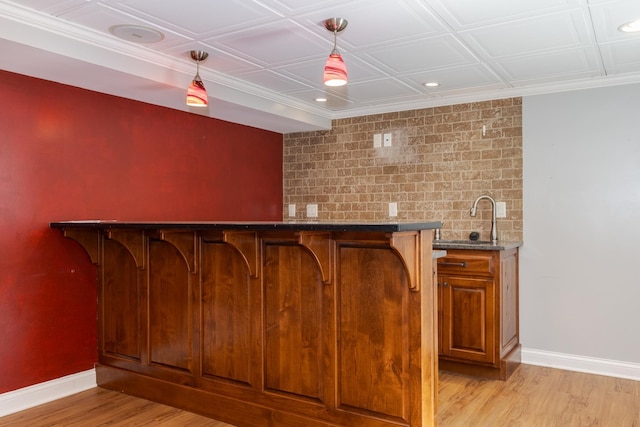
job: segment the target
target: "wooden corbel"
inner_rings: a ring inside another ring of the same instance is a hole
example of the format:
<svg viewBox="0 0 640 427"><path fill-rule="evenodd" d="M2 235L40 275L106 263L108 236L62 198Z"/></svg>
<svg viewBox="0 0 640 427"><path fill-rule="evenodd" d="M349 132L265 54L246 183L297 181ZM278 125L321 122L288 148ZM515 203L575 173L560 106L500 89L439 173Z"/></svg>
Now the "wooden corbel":
<svg viewBox="0 0 640 427"><path fill-rule="evenodd" d="M116 241L123 245L131 254L137 267L141 269L145 268L146 264L146 250L147 246L145 240L145 234L143 230L115 229L109 229L105 231L106 238Z"/></svg>
<svg viewBox="0 0 640 427"><path fill-rule="evenodd" d="M96 229L88 229L64 228L62 231L64 237L69 238L77 242L87 253L92 263L99 264L100 256L100 231Z"/></svg>
<svg viewBox="0 0 640 427"><path fill-rule="evenodd" d="M195 231L177 230L160 230L159 235L160 240L165 241L173 245L178 250L185 260L190 272L194 274L198 273L197 268L196 252L197 240Z"/></svg>
<svg viewBox="0 0 640 427"><path fill-rule="evenodd" d="M421 262L422 252L421 241L419 232L415 231L409 231L405 232L396 232L392 234L390 241L391 246L399 256L407 273L410 289L416 292L420 291L420 286L422 279L422 260Z"/></svg>
<svg viewBox="0 0 640 427"><path fill-rule="evenodd" d="M259 244L257 232L253 231L245 231L225 230L223 233L223 241L232 246L241 254L249 270L251 277L256 278L259 276Z"/></svg>
<svg viewBox="0 0 640 427"><path fill-rule="evenodd" d="M298 233L298 238L299 244L303 246L309 250L318 264L321 272L323 283L327 284L331 283L333 275L333 269L334 263L333 259L335 248L335 242L331 238L331 233L325 232L302 231Z"/></svg>

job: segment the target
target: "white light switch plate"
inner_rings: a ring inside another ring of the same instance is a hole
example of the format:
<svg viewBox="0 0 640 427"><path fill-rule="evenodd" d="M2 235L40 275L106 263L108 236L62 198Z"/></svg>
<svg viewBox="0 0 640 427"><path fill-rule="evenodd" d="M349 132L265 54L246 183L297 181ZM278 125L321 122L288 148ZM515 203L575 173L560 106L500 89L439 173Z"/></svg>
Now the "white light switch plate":
<svg viewBox="0 0 640 427"><path fill-rule="evenodd" d="M374 148L378 148L382 147L382 134L374 134L373 143Z"/></svg>
<svg viewBox="0 0 640 427"><path fill-rule="evenodd" d="M318 216L318 205L316 204L308 204L307 207L307 217L310 218L317 218Z"/></svg>
<svg viewBox="0 0 640 427"><path fill-rule="evenodd" d="M393 202L389 203L389 216L392 217L397 217L398 213L397 203L396 202Z"/></svg>
<svg viewBox="0 0 640 427"><path fill-rule="evenodd" d="M496 217L499 218L506 218L506 203L504 202L496 202Z"/></svg>
<svg viewBox="0 0 640 427"><path fill-rule="evenodd" d="M296 215L296 205L294 204L289 204L288 207L288 216L291 217L295 217Z"/></svg>

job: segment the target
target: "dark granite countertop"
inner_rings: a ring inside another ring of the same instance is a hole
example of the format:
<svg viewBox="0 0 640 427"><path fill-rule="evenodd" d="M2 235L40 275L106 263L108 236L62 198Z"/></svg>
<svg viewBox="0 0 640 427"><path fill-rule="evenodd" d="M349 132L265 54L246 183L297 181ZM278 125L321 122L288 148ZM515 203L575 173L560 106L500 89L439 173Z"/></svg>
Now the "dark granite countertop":
<svg viewBox="0 0 640 427"><path fill-rule="evenodd" d="M521 247L524 243L521 241L498 241L497 244L493 244L489 241L454 240L433 240L433 249L441 249L445 250L450 249L461 249L484 250L506 250Z"/></svg>
<svg viewBox="0 0 640 427"><path fill-rule="evenodd" d="M249 221L245 222L205 221L129 221L107 220L79 220L77 221L63 221L51 222L50 227L59 229L70 228L95 229L145 229L149 230L160 229L220 230L245 230L262 231L277 230L300 231L326 231L389 232L414 231L420 230L435 229L442 226L441 221L421 222L373 222L369 223L357 222L344 222L340 223L292 221L274 222Z"/></svg>

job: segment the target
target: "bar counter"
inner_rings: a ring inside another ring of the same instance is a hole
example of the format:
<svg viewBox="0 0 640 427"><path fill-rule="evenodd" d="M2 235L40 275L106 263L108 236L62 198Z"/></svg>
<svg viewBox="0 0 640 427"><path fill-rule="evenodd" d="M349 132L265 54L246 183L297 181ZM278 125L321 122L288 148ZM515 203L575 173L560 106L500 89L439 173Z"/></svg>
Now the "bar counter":
<svg viewBox="0 0 640 427"><path fill-rule="evenodd" d="M98 385L198 413L239 426L435 426L437 386L437 305L432 256L432 230L441 226L441 222L397 223L245 222L133 222L96 220L51 222L51 227L79 243L98 267L98 363L96 367Z"/></svg>

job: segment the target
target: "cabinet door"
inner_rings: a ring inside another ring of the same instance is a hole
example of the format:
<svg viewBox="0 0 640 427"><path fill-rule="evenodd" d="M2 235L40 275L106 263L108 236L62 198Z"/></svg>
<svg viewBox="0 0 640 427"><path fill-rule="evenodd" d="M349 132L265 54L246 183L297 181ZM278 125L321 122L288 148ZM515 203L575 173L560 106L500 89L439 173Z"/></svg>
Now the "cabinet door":
<svg viewBox="0 0 640 427"><path fill-rule="evenodd" d="M440 329L441 333L441 354L446 357L478 362L495 363L495 284L493 280L442 275L440 279L440 291L442 304L441 315L442 325Z"/></svg>

